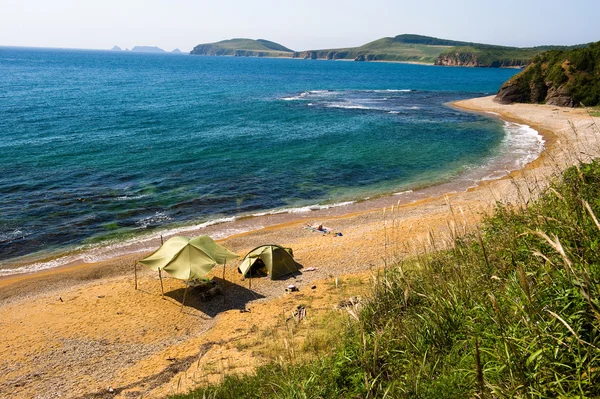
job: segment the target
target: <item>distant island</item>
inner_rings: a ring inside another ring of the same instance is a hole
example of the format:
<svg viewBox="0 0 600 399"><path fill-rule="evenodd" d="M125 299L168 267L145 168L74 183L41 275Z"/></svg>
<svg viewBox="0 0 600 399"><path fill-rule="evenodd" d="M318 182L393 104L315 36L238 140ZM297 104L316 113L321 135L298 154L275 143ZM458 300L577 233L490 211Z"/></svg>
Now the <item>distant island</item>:
<svg viewBox="0 0 600 399"><path fill-rule="evenodd" d="M166 51L158 47L154 46L136 46L129 50L128 47L125 51L141 52L148 53L165 53ZM175 49L171 51L171 53L176 54L184 54L179 48L175 48ZM123 51L119 46L115 45L111 50L112 51Z"/></svg>
<svg viewBox="0 0 600 399"><path fill-rule="evenodd" d="M545 52L534 57L531 64L523 71L513 77L502 86L495 99L499 103L507 104L516 102L527 103L542 103L560 106L593 106L600 105L600 42L595 42L584 48L578 48L566 50L553 50Z"/></svg>
<svg viewBox="0 0 600 399"><path fill-rule="evenodd" d="M449 66L496 67L526 67L535 56L547 50L556 49L562 50L570 47L562 46L542 46L530 48L520 48L450 40L426 36L410 34L403 34L393 37L385 37L358 47L317 50L311 50L296 52L277 43L262 39L257 40L240 38L211 43L197 45L190 54L195 55L232 56L275 57L332 60L410 62Z"/></svg>
<svg viewBox="0 0 600 399"><path fill-rule="evenodd" d="M162 49L158 47L154 46L136 46L131 49L132 52L136 52L155 53L163 53L166 52Z"/></svg>
<svg viewBox="0 0 600 399"><path fill-rule="evenodd" d="M241 38L230 39L214 43L198 44L189 54L196 55L225 56L280 57L292 58L294 51L274 42L262 39L257 40Z"/></svg>

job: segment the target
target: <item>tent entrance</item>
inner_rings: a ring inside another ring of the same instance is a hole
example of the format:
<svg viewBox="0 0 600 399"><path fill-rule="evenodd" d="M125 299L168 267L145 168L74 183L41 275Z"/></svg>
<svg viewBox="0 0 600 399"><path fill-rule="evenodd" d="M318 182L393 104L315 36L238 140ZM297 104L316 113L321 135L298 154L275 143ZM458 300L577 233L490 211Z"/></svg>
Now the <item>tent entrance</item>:
<svg viewBox="0 0 600 399"><path fill-rule="evenodd" d="M245 277L265 277L269 275L267 267L261 258L257 257L258 258L251 259L251 265L249 271L245 275ZM242 271L238 266L238 271L241 275Z"/></svg>

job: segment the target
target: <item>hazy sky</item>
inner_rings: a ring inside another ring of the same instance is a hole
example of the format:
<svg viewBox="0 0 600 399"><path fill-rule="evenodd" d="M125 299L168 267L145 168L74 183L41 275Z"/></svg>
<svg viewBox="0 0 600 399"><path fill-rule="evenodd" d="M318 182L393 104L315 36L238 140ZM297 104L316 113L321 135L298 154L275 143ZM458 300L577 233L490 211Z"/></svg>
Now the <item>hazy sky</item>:
<svg viewBox="0 0 600 399"><path fill-rule="evenodd" d="M393 36L403 33L414 33L450 39L516 46L529 46L547 44L576 44L600 40L600 0L466 0L462 1L404 0L221 0L215 1L193 0L0 0L0 45L104 49L117 45L124 49L139 45L155 45L169 51L177 47L187 52L197 44L237 37L262 38L275 41L295 50L357 46L385 36Z"/></svg>

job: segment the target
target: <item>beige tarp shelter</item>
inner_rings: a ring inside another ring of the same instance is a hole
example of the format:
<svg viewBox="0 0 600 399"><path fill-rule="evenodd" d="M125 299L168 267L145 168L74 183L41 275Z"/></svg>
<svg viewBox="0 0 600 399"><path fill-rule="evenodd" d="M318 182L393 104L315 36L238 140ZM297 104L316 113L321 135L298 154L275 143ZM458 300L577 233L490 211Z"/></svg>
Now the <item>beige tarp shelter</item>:
<svg viewBox="0 0 600 399"><path fill-rule="evenodd" d="M218 244L208 236L202 236L191 239L183 236L174 236L162 244L159 249L139 262L144 265L149 267L153 270L158 271L161 279L161 290L162 288L162 282L161 271L165 271L174 278L185 280L192 280L201 278L208 274L215 265L220 264L226 265L227 261L238 258L239 256ZM225 275L225 269L222 274Z"/></svg>
<svg viewBox="0 0 600 399"><path fill-rule="evenodd" d="M293 258L291 249L287 249L277 245L263 245L254 249L247 254L241 263L239 267L240 272L245 276L247 275L258 260L262 261L268 272L271 279L276 279L284 275L298 271L297 265Z"/></svg>
<svg viewBox="0 0 600 399"><path fill-rule="evenodd" d="M187 237L179 236L175 236L166 241L159 249L139 262L157 271L163 270L173 277L185 280L197 279L205 276L217 264L224 264L229 260L237 259L239 256L223 247L215 242L209 236L202 236L191 239Z"/></svg>

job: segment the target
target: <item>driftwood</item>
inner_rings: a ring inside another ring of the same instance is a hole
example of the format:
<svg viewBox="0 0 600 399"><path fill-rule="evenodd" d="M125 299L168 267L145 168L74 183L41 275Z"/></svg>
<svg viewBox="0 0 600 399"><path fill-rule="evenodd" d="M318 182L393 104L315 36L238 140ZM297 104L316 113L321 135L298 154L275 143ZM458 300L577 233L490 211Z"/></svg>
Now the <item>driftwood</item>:
<svg viewBox="0 0 600 399"><path fill-rule="evenodd" d="M337 307L338 308L340 309L345 308L354 307L360 304L361 300L361 298L357 296L353 296L348 299L349 300L344 300L340 301Z"/></svg>
<svg viewBox="0 0 600 399"><path fill-rule="evenodd" d="M306 318L306 309L304 305L298 305L296 309L292 312L290 317L286 319L286 322L293 319L298 323L299 323L304 319Z"/></svg>

